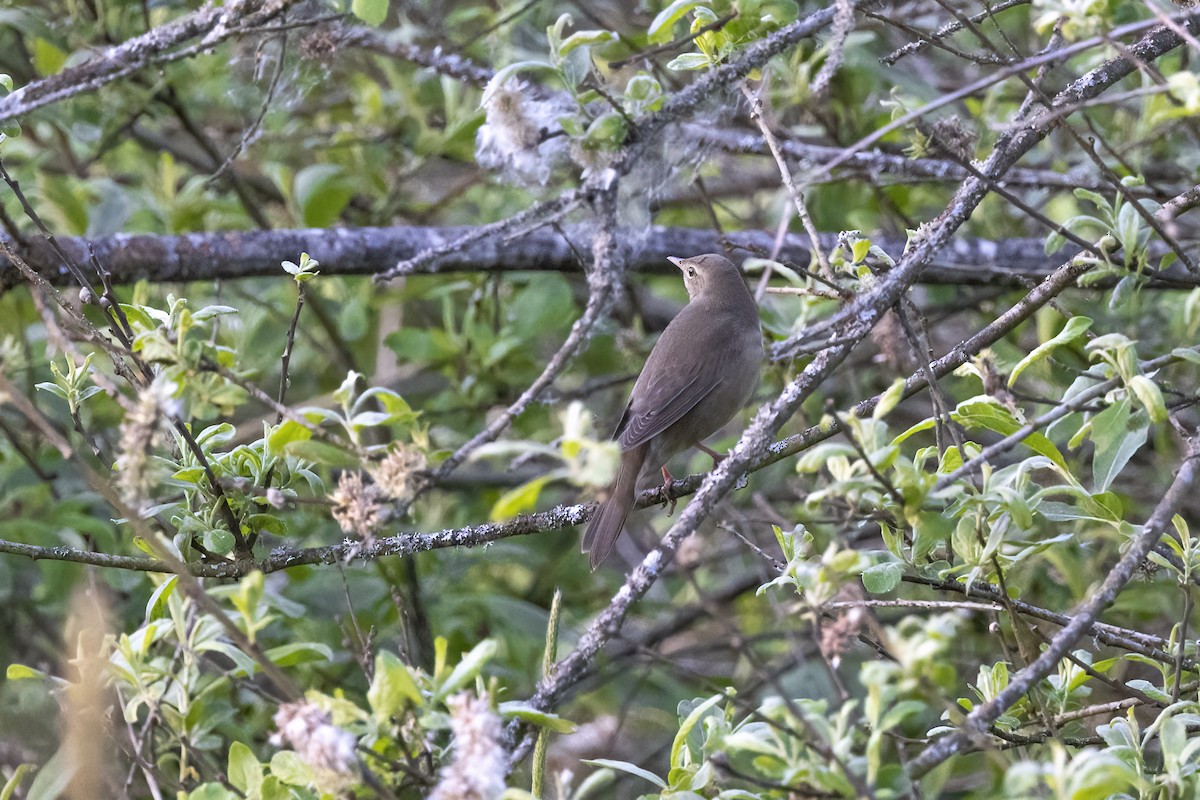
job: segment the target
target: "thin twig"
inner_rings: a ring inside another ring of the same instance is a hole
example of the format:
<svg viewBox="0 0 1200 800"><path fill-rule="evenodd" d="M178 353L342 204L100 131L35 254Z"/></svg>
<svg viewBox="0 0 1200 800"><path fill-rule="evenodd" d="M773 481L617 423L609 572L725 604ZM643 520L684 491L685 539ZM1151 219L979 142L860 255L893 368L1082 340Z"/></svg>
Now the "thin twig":
<svg viewBox="0 0 1200 800"><path fill-rule="evenodd" d="M759 92L752 92L747 84L743 83L740 88L751 105L750 117L759 128L775 160L785 187L811 243L813 254L818 262L820 273L827 278L832 278L832 271L821 245L818 234L810 216L801 191L796 185L790 170L768 123L764 117L761 86Z"/></svg>

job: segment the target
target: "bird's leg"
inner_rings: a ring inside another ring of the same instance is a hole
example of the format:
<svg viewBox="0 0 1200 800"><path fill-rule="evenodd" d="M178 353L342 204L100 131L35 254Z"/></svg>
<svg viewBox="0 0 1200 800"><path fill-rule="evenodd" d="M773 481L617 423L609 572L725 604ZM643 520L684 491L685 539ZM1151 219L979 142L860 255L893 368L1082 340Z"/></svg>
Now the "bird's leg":
<svg viewBox="0 0 1200 800"><path fill-rule="evenodd" d="M675 480L665 464L661 468L661 472L664 482L662 486L662 492L665 498L664 506L669 505L668 516L673 515L676 505L676 498L672 496L671 491L675 482Z"/></svg>
<svg viewBox="0 0 1200 800"><path fill-rule="evenodd" d="M701 442L697 442L695 446L713 459L713 467L714 469L722 463L726 456L718 453Z"/></svg>

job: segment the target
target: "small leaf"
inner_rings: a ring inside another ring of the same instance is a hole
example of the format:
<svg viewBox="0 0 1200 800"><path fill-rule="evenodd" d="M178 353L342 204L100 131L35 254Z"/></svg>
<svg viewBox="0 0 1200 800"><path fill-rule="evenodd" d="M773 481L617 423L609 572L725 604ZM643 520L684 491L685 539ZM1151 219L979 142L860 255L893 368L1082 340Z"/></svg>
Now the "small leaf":
<svg viewBox="0 0 1200 800"><path fill-rule="evenodd" d="M897 378L881 395L878 403L872 415L873 419L878 420L884 418L903 398L906 382L904 378Z"/></svg>
<svg viewBox="0 0 1200 800"><path fill-rule="evenodd" d="M901 564L894 562L886 562L880 564L876 564L866 569L861 576L864 589L873 594L881 594L893 591L900 583L903 573L903 568Z"/></svg>
<svg viewBox="0 0 1200 800"><path fill-rule="evenodd" d="M145 619L149 622L163 617L170 597L174 592L177 586L178 576L172 575L155 589L148 601L146 606Z"/></svg>
<svg viewBox="0 0 1200 800"><path fill-rule="evenodd" d="M1135 679L1125 682L1128 687L1138 690L1152 698L1169 705L1172 701L1171 695L1163 691L1157 686L1144 679Z"/></svg>
<svg viewBox="0 0 1200 800"><path fill-rule="evenodd" d="M485 639L474 647L471 651L464 655L437 691L437 699L443 699L454 693L471 681L481 672L485 664L496 654L497 644L494 639Z"/></svg>
<svg viewBox="0 0 1200 800"><path fill-rule="evenodd" d="M1093 417L1091 421L1091 437L1096 446L1093 458L1093 479L1095 492L1105 492L1130 459L1147 439L1148 426L1144 424L1135 428L1129 428L1132 417L1130 400L1127 396Z"/></svg>
<svg viewBox="0 0 1200 800"><path fill-rule="evenodd" d="M255 796L260 790L263 777L263 768L248 746L239 741L235 741L230 748L228 762L228 779L233 786L243 792L248 796Z"/></svg>
<svg viewBox="0 0 1200 800"><path fill-rule="evenodd" d="M575 49L581 46L593 46L618 39L617 35L609 31L603 30L590 30L576 32L562 42L559 51L560 57L565 56Z"/></svg>
<svg viewBox="0 0 1200 800"><path fill-rule="evenodd" d="M37 390L46 391L64 400L68 400L68 392L55 383L45 382L41 382L34 385Z"/></svg>
<svg viewBox="0 0 1200 800"><path fill-rule="evenodd" d="M1140 404L1146 409L1152 423L1161 423L1167 420L1167 411L1162 393L1157 384L1149 378L1143 375L1136 375L1130 379L1128 385Z"/></svg>
<svg viewBox="0 0 1200 800"><path fill-rule="evenodd" d="M1172 357L1192 363L1200 365L1200 351L1193 348L1175 348L1170 352Z"/></svg>
<svg viewBox="0 0 1200 800"><path fill-rule="evenodd" d="M358 457L330 444L309 439L289 442L283 450L286 454L329 466L344 468L356 467L359 463Z"/></svg>
<svg viewBox="0 0 1200 800"><path fill-rule="evenodd" d="M266 438L266 449L269 454L278 456L283 454L287 446L292 442L305 441L312 438L313 434L311 430L297 422L289 419L274 428Z"/></svg>
<svg viewBox="0 0 1200 800"><path fill-rule="evenodd" d="M45 673L28 666L21 664L14 663L7 666L6 679L10 681L33 679L42 679L48 677Z"/></svg>
<svg viewBox="0 0 1200 800"><path fill-rule="evenodd" d="M602 115L590 124L585 134L584 140L586 145L601 149L615 149L623 143L627 134L627 124L623 116L614 111Z"/></svg>
<svg viewBox="0 0 1200 800"><path fill-rule="evenodd" d="M669 763L673 768L681 765L680 754L690 733L695 726L708 711L724 699L724 695L717 694L713 696L696 706L682 723L674 738L670 753Z"/></svg>
<svg viewBox="0 0 1200 800"><path fill-rule="evenodd" d="M574 723L563 718L558 715L541 711L526 703L519 701L511 701L500 704L498 709L501 715L508 717L514 717L552 731L558 733L566 734L573 733L577 727Z"/></svg>
<svg viewBox="0 0 1200 800"><path fill-rule="evenodd" d="M669 789L667 783L660 777L642 768L628 762L609 759L581 759L582 763L598 767L612 769L642 778L663 790Z"/></svg>
<svg viewBox="0 0 1200 800"><path fill-rule="evenodd" d="M289 666L316 661L333 661L333 652L329 647L323 644L314 642L298 642L278 646L267 650L265 654L268 659L279 666Z"/></svg>
<svg viewBox="0 0 1200 800"><path fill-rule="evenodd" d="M294 186L295 199L299 209L302 223L306 226L314 228L326 228L335 222L353 195L353 184L343 168L334 164L313 164L301 170L296 176Z"/></svg>
<svg viewBox="0 0 1200 800"><path fill-rule="evenodd" d="M394 654L382 649L376 656L374 675L367 695L368 703L377 716L386 719L403 708L409 703L416 705L421 703L421 693L409 667Z"/></svg>
<svg viewBox="0 0 1200 800"><path fill-rule="evenodd" d="M489 514L490 521L500 522L535 509L543 487L558 475L557 471L533 479L516 488L504 493L493 506Z"/></svg>
<svg viewBox="0 0 1200 800"><path fill-rule="evenodd" d="M353 14L367 24L373 27L378 27L385 21L389 6L389 0L353 0L351 8Z"/></svg>
<svg viewBox="0 0 1200 800"><path fill-rule="evenodd" d="M852 263L856 264L861 262L865 259L871 248L872 242L868 239L863 238L855 241L852 246Z"/></svg>
<svg viewBox="0 0 1200 800"><path fill-rule="evenodd" d="M231 306L219 305L209 305L195 312L192 316L193 320L198 321L202 321L213 317L240 313L237 309Z"/></svg>
<svg viewBox="0 0 1200 800"><path fill-rule="evenodd" d="M667 64L667 68L675 71L697 70L707 68L711 63L709 57L701 53L685 53L675 58Z"/></svg>
<svg viewBox="0 0 1200 800"><path fill-rule="evenodd" d="M272 757L270 763L270 773L284 783L293 786L306 787L314 781L314 774L312 769L295 751L277 751Z"/></svg>
<svg viewBox="0 0 1200 800"><path fill-rule="evenodd" d="M673 28L675 24L693 9L701 5L704 0L676 0L658 13L650 25L647 31L648 38L652 43L661 44L671 41L673 37Z"/></svg>
<svg viewBox="0 0 1200 800"><path fill-rule="evenodd" d="M1093 321L1087 317L1077 316L1070 319L1059 333L1051 339L1035 348L1014 367L1008 381L1008 386L1012 387L1021 373L1029 366L1046 357L1054 350L1075 340L1091 327Z"/></svg>
<svg viewBox="0 0 1200 800"><path fill-rule="evenodd" d="M78 769L76 759L72 758L64 749L60 749L52 756L46 762L38 772L29 788L26 800L57 800L62 796L73 779Z"/></svg>

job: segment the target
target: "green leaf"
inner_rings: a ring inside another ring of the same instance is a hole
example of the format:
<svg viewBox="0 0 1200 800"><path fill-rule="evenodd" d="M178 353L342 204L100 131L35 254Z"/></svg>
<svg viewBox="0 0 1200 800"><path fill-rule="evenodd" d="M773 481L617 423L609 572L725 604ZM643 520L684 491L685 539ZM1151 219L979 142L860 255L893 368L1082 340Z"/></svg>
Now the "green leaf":
<svg viewBox="0 0 1200 800"><path fill-rule="evenodd" d="M897 378L881 395L878 403L872 415L873 419L878 420L884 418L903 398L906 382L904 378Z"/></svg>
<svg viewBox="0 0 1200 800"><path fill-rule="evenodd" d="M1092 326L1092 320L1087 317L1077 316L1071 318L1060 332L1049 340L1035 348L1014 367L1008 381L1008 386L1012 387L1022 372L1032 364L1047 357L1054 350L1076 340Z"/></svg>
<svg viewBox="0 0 1200 800"><path fill-rule="evenodd" d="M177 587L178 576L172 575L155 589L148 601L146 606L145 619L147 623L165 616L166 609L169 599Z"/></svg>
<svg viewBox="0 0 1200 800"><path fill-rule="evenodd" d="M204 532L202 537L204 545L210 550L218 554L224 555L232 550L234 542L233 536L228 530L221 528L214 528Z"/></svg>
<svg viewBox="0 0 1200 800"><path fill-rule="evenodd" d="M861 577L864 588L872 594L881 594L893 591L899 584L903 575L903 568L901 564L894 562L886 562L880 564L876 564L864 570Z"/></svg>
<svg viewBox="0 0 1200 800"><path fill-rule="evenodd" d="M953 419L968 428L981 428L1006 436L1013 434L1024 426L1005 405L995 398L988 395L981 395L961 402L952 415ZM1063 470L1067 470L1066 461L1055 444L1044 435L1035 431L1023 438L1023 444L1035 452L1048 458Z"/></svg>
<svg viewBox="0 0 1200 800"><path fill-rule="evenodd" d="M332 661L334 656L333 651L326 645L314 642L298 642L278 646L267 650L265 654L268 659L279 666L292 666L297 664L318 661Z"/></svg>
<svg viewBox="0 0 1200 800"><path fill-rule="evenodd" d="M38 772L33 781L26 796L26 800L56 800L61 796L76 774L77 766L73 759L68 756L63 748L51 756Z"/></svg>
<svg viewBox="0 0 1200 800"><path fill-rule="evenodd" d="M373 27L378 27L385 21L389 7L389 0L353 0L351 8L353 14L365 23Z"/></svg>
<svg viewBox="0 0 1200 800"><path fill-rule="evenodd" d="M592 46L611 41L618 38L614 33L604 30L589 30L576 32L562 42L559 51L560 57L565 56L575 49L582 46Z"/></svg>
<svg viewBox="0 0 1200 800"><path fill-rule="evenodd" d="M61 71L66 62L68 54L48 40L37 36L33 41L33 63L38 73L44 77L54 75Z"/></svg>
<svg viewBox="0 0 1200 800"><path fill-rule="evenodd" d="M230 748L228 762L228 779L234 787L251 797L260 791L263 778L263 768L248 746L239 741L235 741Z"/></svg>
<svg viewBox="0 0 1200 800"><path fill-rule="evenodd" d="M319 441L308 439L309 440L292 441L285 446L284 452L289 455L334 467L345 468L357 467L360 462L358 457L335 446Z"/></svg>
<svg viewBox="0 0 1200 800"><path fill-rule="evenodd" d="M1136 375L1129 380L1128 385L1140 404L1145 408L1152 423L1161 423L1167 420L1167 411L1162 393L1157 384L1149 378L1143 375Z"/></svg>
<svg viewBox="0 0 1200 800"><path fill-rule="evenodd" d="M209 305L195 312L192 316L193 320L198 321L203 321L213 317L240 313L237 309L231 306L219 305Z"/></svg>
<svg viewBox="0 0 1200 800"><path fill-rule="evenodd" d="M332 164L315 164L301 170L296 176L294 187L294 197L300 213L302 223L307 227L326 228L336 221L348 203L353 193L352 183L342 167Z"/></svg>
<svg viewBox="0 0 1200 800"><path fill-rule="evenodd" d="M667 783L660 777L642 768L628 762L609 759L581 759L582 763L598 767L611 769L627 773L641 778L664 790L668 789Z"/></svg>
<svg viewBox="0 0 1200 800"><path fill-rule="evenodd" d="M255 662L238 648L226 642L212 640L195 645L196 651L210 651L220 653L234 662L238 673L248 676L253 675L256 669Z"/></svg>
<svg viewBox="0 0 1200 800"><path fill-rule="evenodd" d="M6 670L6 676L7 680L12 681L30 679L39 679L48 678L47 674L34 668L22 664L14 663L9 665Z"/></svg>
<svg viewBox="0 0 1200 800"><path fill-rule="evenodd" d="M197 486L203 482L206 474L203 466L195 466L178 470L171 475L172 480L182 483Z"/></svg>
<svg viewBox="0 0 1200 800"><path fill-rule="evenodd" d="M45 382L41 382L34 385L37 390L46 391L64 400L68 400L68 392L55 383Z"/></svg>
<svg viewBox="0 0 1200 800"><path fill-rule="evenodd" d="M1171 351L1172 357L1192 363L1200 365L1200 351L1193 348L1176 348Z"/></svg>
<svg viewBox="0 0 1200 800"><path fill-rule="evenodd" d="M520 514L531 511L536 507L542 488L554 478L558 473L551 473L535 478L516 488L504 493L493 506L489 515L491 521L498 522L510 519Z"/></svg>
<svg viewBox="0 0 1200 800"><path fill-rule="evenodd" d="M274 428L266 438L266 449L268 454L278 456L284 454L288 445L293 442L304 441L311 439L313 435L312 431L297 421L288 419L284 421Z"/></svg>
<svg viewBox="0 0 1200 800"><path fill-rule="evenodd" d="M870 251L872 244L871 240L863 238L854 241L851 251L852 263L857 264L863 261Z"/></svg>
<svg viewBox="0 0 1200 800"><path fill-rule="evenodd" d="M1138 690L1152 698L1169 705L1172 701L1171 695L1165 692L1159 687L1143 679L1135 679L1125 682L1128 687Z"/></svg>
<svg viewBox="0 0 1200 800"><path fill-rule="evenodd" d="M592 122L585 134L584 141L586 145L601 149L614 149L620 146L625 140L627 133L627 123L622 115L614 111L602 115Z"/></svg>
<svg viewBox="0 0 1200 800"><path fill-rule="evenodd" d="M675 0L671 4L658 13L650 25L647 31L648 38L652 43L661 44L671 41L673 37L673 26L689 12L702 4L704 0Z"/></svg>
<svg viewBox="0 0 1200 800"><path fill-rule="evenodd" d="M674 738L670 753L669 762L672 768L680 766L680 754L688 736L699 721L709 710L724 699L724 695L715 695L696 706L682 723Z"/></svg>
<svg viewBox="0 0 1200 800"><path fill-rule="evenodd" d="M558 733L566 734L573 733L577 727L574 723L555 714L542 711L522 701L510 701L499 704L499 712L506 717L514 717Z"/></svg>
<svg viewBox="0 0 1200 800"><path fill-rule="evenodd" d="M270 763L270 773L284 783L292 786L307 787L314 781L314 774L312 769L295 751L277 751L272 757Z"/></svg>
<svg viewBox="0 0 1200 800"><path fill-rule="evenodd" d="M891 442L892 446L900 444L912 436L918 433L933 429L937 423L935 418L930 417L915 424L899 434Z"/></svg>
<svg viewBox="0 0 1200 800"><path fill-rule="evenodd" d="M711 63L710 59L702 53L685 53L675 58L666 65L668 69L679 71L693 71L707 68Z"/></svg>
<svg viewBox="0 0 1200 800"><path fill-rule="evenodd" d="M410 668L391 652L383 650L377 654L372 682L367 695L369 705L378 717L385 719L402 709L408 702L418 706L421 702L421 692Z"/></svg>
<svg viewBox="0 0 1200 800"><path fill-rule="evenodd" d="M1091 437L1096 446L1093 461L1094 492L1105 492L1131 458L1147 439L1148 426L1143 419L1143 424L1130 428L1133 419L1130 400L1127 396L1093 417L1091 421Z"/></svg>
<svg viewBox="0 0 1200 800"><path fill-rule="evenodd" d="M471 651L465 654L436 692L436 699L441 700L456 692L479 675L487 662L496 654L497 644L494 639L485 639L474 647Z"/></svg>

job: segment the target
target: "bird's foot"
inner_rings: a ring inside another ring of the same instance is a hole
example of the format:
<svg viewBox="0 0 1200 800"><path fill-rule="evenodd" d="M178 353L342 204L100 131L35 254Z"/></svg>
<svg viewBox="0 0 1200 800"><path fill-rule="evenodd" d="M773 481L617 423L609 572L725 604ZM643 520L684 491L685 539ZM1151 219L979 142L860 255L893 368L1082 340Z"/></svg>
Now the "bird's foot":
<svg viewBox="0 0 1200 800"><path fill-rule="evenodd" d="M675 480L665 465L661 469L662 476L664 481L661 490L664 497L664 506L668 506L668 516L673 515L676 507L677 498L672 495L672 490L675 483Z"/></svg>

